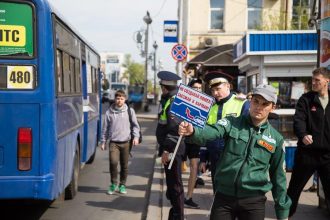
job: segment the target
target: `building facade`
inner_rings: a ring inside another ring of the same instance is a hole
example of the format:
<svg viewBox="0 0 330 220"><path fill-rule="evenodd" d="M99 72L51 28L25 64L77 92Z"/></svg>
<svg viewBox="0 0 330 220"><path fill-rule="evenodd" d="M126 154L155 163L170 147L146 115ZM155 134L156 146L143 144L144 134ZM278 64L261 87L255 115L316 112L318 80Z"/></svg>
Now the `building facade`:
<svg viewBox="0 0 330 220"><path fill-rule="evenodd" d="M128 84L130 79L124 78L123 74L125 70L123 66L124 58L124 53L108 52L102 52L101 54L100 52L101 60L101 71L109 81L111 85L112 82L116 83L121 82L119 83L124 83Z"/></svg>
<svg viewBox="0 0 330 220"><path fill-rule="evenodd" d="M191 58L208 48L216 46L234 43L244 36L245 32L251 30L288 30L293 29L298 30L305 29L309 29L307 23L310 16L311 6L311 0L183 0L183 40L189 49L189 58Z"/></svg>

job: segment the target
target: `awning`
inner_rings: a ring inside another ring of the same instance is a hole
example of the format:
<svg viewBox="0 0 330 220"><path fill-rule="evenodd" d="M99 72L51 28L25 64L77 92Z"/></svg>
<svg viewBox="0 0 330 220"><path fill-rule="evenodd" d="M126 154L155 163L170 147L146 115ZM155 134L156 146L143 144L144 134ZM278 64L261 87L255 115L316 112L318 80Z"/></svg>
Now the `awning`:
<svg viewBox="0 0 330 220"><path fill-rule="evenodd" d="M199 54L187 63L188 67L194 67L194 66L199 64L205 66L236 66L238 65L233 63L233 45L231 44L225 44L227 45L222 45L210 48Z"/></svg>

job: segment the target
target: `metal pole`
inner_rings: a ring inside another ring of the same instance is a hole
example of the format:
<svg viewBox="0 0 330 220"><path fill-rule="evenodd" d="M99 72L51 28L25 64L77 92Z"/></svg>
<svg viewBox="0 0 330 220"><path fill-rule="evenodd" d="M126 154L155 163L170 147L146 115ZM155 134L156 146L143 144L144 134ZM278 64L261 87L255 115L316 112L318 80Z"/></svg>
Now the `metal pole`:
<svg viewBox="0 0 330 220"><path fill-rule="evenodd" d="M149 28L149 24L147 24L147 28L145 34L145 67L144 84L144 101L143 99L144 104L143 109L144 107L144 111L148 111L147 94L148 75L148 36Z"/></svg>
<svg viewBox="0 0 330 220"><path fill-rule="evenodd" d="M179 16L178 33L178 43L181 44L183 43L182 35L183 33L183 0L179 0L178 4L179 8L178 13L179 13L178 18ZM177 75L181 77L182 77L183 69L183 61L179 62L177 62Z"/></svg>
<svg viewBox="0 0 330 220"><path fill-rule="evenodd" d="M154 49L154 90L153 88L154 92L153 90L154 96L154 103L157 104L156 88L156 75L157 71L156 58L156 53L158 45L157 46L156 40L153 45Z"/></svg>
<svg viewBox="0 0 330 220"><path fill-rule="evenodd" d="M146 17L145 15L143 19L147 26L145 33L145 67L144 84L144 93L143 108L145 112L149 111L149 109L147 99L147 95L148 77L148 40L149 26L152 22L152 20L148 11L147 12Z"/></svg>

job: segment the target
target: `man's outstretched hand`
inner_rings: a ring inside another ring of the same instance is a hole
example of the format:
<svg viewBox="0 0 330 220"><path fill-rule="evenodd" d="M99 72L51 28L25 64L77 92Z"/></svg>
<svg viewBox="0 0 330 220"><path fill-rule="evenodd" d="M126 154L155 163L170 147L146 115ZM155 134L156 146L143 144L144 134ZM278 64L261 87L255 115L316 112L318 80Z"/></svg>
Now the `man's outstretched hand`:
<svg viewBox="0 0 330 220"><path fill-rule="evenodd" d="M185 121L184 121L180 123L179 128L178 134L184 136L188 136L192 134L193 134L194 130L194 129L191 123L189 123Z"/></svg>

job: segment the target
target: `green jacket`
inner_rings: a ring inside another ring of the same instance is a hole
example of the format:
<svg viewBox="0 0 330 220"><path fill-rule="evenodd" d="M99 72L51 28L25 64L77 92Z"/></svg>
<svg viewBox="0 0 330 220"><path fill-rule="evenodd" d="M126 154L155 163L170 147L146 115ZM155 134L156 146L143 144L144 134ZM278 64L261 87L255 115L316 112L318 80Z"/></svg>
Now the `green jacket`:
<svg viewBox="0 0 330 220"><path fill-rule="evenodd" d="M249 116L240 116L238 117L228 117L220 120L214 125L208 125L203 129L194 127L194 134L190 137L190 141L196 144L203 146L208 141L218 138L224 138L226 143L222 157L216 167L215 180L215 185L216 191L226 195L233 196L239 198L263 195L271 189L275 204L275 210L278 219L283 219L288 217L291 201L286 192L286 177L283 164L285 156L283 148L283 137L270 125L268 121L259 127L254 127Z"/></svg>

